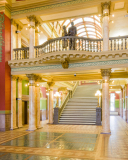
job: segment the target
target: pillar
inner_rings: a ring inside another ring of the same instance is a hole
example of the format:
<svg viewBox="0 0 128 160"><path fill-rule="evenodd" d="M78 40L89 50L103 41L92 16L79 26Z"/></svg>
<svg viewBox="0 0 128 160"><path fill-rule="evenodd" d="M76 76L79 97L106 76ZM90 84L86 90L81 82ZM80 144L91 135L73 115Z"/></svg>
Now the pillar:
<svg viewBox="0 0 128 160"><path fill-rule="evenodd" d="M110 7L110 2L104 2L106 3L102 3L103 17L103 51L108 51L109 49L109 21Z"/></svg>
<svg viewBox="0 0 128 160"><path fill-rule="evenodd" d="M36 126L37 124L37 129L41 128L40 123L40 87L38 82L36 82L35 89L36 97L35 95L36 99L35 97L36 101L35 99L36 107L36 115L37 122Z"/></svg>
<svg viewBox="0 0 128 160"><path fill-rule="evenodd" d="M48 115L49 119L49 123L52 124L53 124L53 87L55 83L53 82L47 82L49 86L49 117Z"/></svg>
<svg viewBox="0 0 128 160"><path fill-rule="evenodd" d="M121 87L120 98L120 116L123 117L123 89Z"/></svg>
<svg viewBox="0 0 128 160"><path fill-rule="evenodd" d="M29 20L30 25L29 30L29 58L35 58L34 50L35 42L35 25L36 17L33 15L31 15L27 17Z"/></svg>
<svg viewBox="0 0 128 160"><path fill-rule="evenodd" d="M16 123L16 81L17 77L15 76L11 76L11 130L16 129L17 128Z"/></svg>
<svg viewBox="0 0 128 160"><path fill-rule="evenodd" d="M105 134L109 134L111 133L110 128L110 113L109 98L109 79L111 71L111 69L101 69L101 74L103 79L102 86L102 133Z"/></svg>
<svg viewBox="0 0 128 160"><path fill-rule="evenodd" d="M21 128L22 126L22 79L20 78L18 78L18 100L17 98L18 102L18 127Z"/></svg>
<svg viewBox="0 0 128 160"><path fill-rule="evenodd" d="M16 34L16 48L21 48L21 32L22 28L18 23L17 26L17 30L18 32Z"/></svg>
<svg viewBox="0 0 128 160"><path fill-rule="evenodd" d="M35 75L33 74L29 74L25 75L29 78L29 126L28 130L31 131L38 129L36 127L36 111L35 96Z"/></svg>

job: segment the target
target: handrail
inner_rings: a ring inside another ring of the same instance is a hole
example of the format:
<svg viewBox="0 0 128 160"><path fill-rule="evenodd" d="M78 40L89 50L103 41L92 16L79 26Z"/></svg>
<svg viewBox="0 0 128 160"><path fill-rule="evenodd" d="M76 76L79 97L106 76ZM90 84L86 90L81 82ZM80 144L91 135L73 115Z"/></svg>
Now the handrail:
<svg viewBox="0 0 128 160"><path fill-rule="evenodd" d="M41 45L35 46L34 47L34 56L35 58L39 57L43 54L52 53L62 51L74 50L79 51L97 52L99 52L103 51L103 39L95 39L82 37L74 36L63 36L65 37L60 37L52 39L49 40ZM120 36L118 37L110 37L109 40L109 50L113 51L114 50L121 50L128 49L128 36ZM29 47L24 47L26 48L19 48L13 49L14 53L14 55L13 59L17 60L24 59L28 59L29 57Z"/></svg>
<svg viewBox="0 0 128 160"><path fill-rule="evenodd" d="M59 116L60 118L61 114L65 107L70 97L70 94L69 91L65 98L59 109ZM73 88L72 92L72 96L73 96L75 92L79 82L76 82L76 83Z"/></svg>

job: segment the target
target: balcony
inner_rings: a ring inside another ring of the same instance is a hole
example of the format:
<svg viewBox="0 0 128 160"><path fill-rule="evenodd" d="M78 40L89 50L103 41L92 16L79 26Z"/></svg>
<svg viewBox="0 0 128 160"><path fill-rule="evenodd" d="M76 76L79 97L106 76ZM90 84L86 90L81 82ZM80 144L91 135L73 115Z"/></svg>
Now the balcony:
<svg viewBox="0 0 128 160"><path fill-rule="evenodd" d="M68 36L66 37L61 37L49 40L43 44L38 46L34 46L34 58L29 58L29 48L30 47L13 49L13 60L10 60L8 63L11 68L30 67L38 66L47 65L47 66L52 64L55 65L61 64L64 69L67 69L71 63L79 63L94 62L100 62L111 61L113 64L112 60L114 60L118 61L122 59L122 60L126 60L128 56L128 36L117 37L113 37L109 38L109 51L103 51L103 39L92 39L81 37L74 37ZM120 63L122 64L121 60Z"/></svg>

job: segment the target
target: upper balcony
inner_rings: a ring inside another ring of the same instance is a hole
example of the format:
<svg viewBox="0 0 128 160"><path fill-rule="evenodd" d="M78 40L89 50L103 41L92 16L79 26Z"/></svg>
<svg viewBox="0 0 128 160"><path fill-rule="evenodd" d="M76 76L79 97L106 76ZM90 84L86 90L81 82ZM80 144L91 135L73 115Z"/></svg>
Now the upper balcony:
<svg viewBox="0 0 128 160"><path fill-rule="evenodd" d="M26 63L39 63L50 63L59 61L63 59L67 58L71 60L77 60L77 62L83 60L94 60L105 59L105 61L108 57L109 59L122 58L127 57L128 53L128 36L117 37L113 37L109 38L109 51L103 51L103 39L93 39L81 37L71 36L64 36L66 37L61 37L49 40L43 44L38 46L34 47L34 58L29 59L29 47L23 48L19 48L13 49L13 60L9 61L9 65L13 67L15 67L18 62L21 66L25 64Z"/></svg>

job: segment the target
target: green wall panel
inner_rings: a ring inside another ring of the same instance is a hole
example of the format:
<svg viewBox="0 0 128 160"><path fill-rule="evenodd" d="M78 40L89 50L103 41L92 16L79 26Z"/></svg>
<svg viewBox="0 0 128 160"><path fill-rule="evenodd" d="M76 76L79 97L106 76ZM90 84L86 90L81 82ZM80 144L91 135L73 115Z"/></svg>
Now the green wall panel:
<svg viewBox="0 0 128 160"><path fill-rule="evenodd" d="M40 99L40 110L43 109L47 109L47 100L44 100Z"/></svg>
<svg viewBox="0 0 128 160"><path fill-rule="evenodd" d="M115 108L119 108L119 100L115 100Z"/></svg>
<svg viewBox="0 0 128 160"><path fill-rule="evenodd" d="M29 86L24 86L29 83L27 80L23 80L22 83L22 94L25 95L29 95Z"/></svg>

